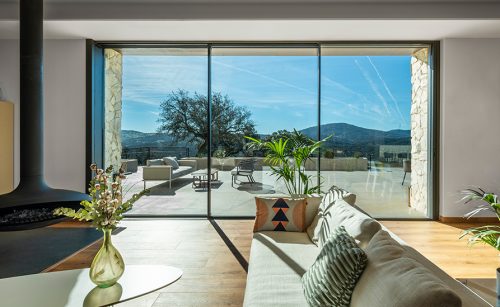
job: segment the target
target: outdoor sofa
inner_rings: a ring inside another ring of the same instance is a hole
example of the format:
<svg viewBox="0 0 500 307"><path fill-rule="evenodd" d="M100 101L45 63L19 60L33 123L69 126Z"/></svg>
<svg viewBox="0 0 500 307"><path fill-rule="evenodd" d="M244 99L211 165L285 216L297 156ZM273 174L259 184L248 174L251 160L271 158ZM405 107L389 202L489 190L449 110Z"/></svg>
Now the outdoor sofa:
<svg viewBox="0 0 500 307"><path fill-rule="evenodd" d="M168 181L170 190L172 181L178 178L182 177L191 173L197 170L197 160L178 160L172 157L164 157L166 158L147 160L146 162L146 166L143 167L143 175L144 189L146 189L146 181ZM171 163L172 159L174 159L176 163Z"/></svg>

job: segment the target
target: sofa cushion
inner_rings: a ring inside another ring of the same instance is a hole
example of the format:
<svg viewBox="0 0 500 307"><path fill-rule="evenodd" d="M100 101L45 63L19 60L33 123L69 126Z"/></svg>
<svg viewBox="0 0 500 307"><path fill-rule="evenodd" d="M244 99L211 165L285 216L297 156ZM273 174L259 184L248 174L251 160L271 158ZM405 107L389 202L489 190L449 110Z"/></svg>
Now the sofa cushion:
<svg viewBox="0 0 500 307"><path fill-rule="evenodd" d="M307 227L311 225L317 217L318 215L318 211L322 198L319 194L318 194L307 195L306 200L307 204L306 208L305 219L305 223Z"/></svg>
<svg viewBox="0 0 500 307"><path fill-rule="evenodd" d="M295 198L255 197L256 203L256 217L253 231L255 232L265 230L301 232L304 231L305 225L305 216L306 202L305 198Z"/></svg>
<svg viewBox="0 0 500 307"><path fill-rule="evenodd" d="M246 288L244 302L244 306L258 307L273 306L308 306L304 296L301 281L302 276L314 262L318 255L320 250L316 245L312 244L305 232L285 232L264 231L254 234L251 247Z"/></svg>
<svg viewBox="0 0 500 307"><path fill-rule="evenodd" d="M349 235L356 239L360 247L364 249L372 237L376 233L381 229L381 225L375 220L353 207L343 200L338 200L328 206L324 212L319 212L324 216L320 226L319 235L319 245L321 248L328 239L333 230L340 226L344 226Z"/></svg>
<svg viewBox="0 0 500 307"><path fill-rule="evenodd" d="M341 306L348 307L349 305L352 293L358 279L366 265L367 258L365 253L356 244L353 238L348 235L343 226L340 226L332 235L322 249L315 262L303 276L302 281L304 289L304 295L310 306Z"/></svg>
<svg viewBox="0 0 500 307"><path fill-rule="evenodd" d="M388 232L380 230L372 239L365 250L368 258L368 263L354 290L351 300L352 306L393 307L422 307L426 306L455 307L461 306L461 300L450 288L422 264L415 260L407 257L404 248L392 238Z"/></svg>
<svg viewBox="0 0 500 307"><path fill-rule="evenodd" d="M175 170L179 168L179 164L176 158L174 157L163 157L162 159L164 164L167 165L172 166L173 170Z"/></svg>
<svg viewBox="0 0 500 307"><path fill-rule="evenodd" d="M328 205L340 199L344 199L348 204L354 205L356 200L356 195L351 193L336 186L332 186L326 193L321 200L314 218L307 228L307 232L313 243L317 245L319 244L319 238L321 225L323 221L323 214L326 209Z"/></svg>
<svg viewBox="0 0 500 307"><path fill-rule="evenodd" d="M190 166L179 166L177 169L173 170L172 175L173 178L177 178L190 174L193 170L194 169Z"/></svg>
<svg viewBox="0 0 500 307"><path fill-rule="evenodd" d="M147 160L147 166L161 166L165 165L162 159L150 159L152 160Z"/></svg>
<svg viewBox="0 0 500 307"><path fill-rule="evenodd" d="M345 190L337 186L333 185L325 194L322 199L320 206L320 210L326 210L327 207L332 203L340 199L344 199L345 201L351 205L354 205L356 201L356 195Z"/></svg>

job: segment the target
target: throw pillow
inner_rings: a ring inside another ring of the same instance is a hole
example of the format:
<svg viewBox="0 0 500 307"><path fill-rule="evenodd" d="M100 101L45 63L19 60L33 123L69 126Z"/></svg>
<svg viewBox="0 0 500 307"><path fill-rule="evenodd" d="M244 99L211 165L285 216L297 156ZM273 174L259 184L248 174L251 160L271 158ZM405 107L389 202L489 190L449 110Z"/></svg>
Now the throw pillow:
<svg viewBox="0 0 500 307"><path fill-rule="evenodd" d="M274 198L256 197L256 217L253 231L255 232L268 230L277 231L303 232L305 227L305 220L306 198L300 198L295 199L289 198Z"/></svg>
<svg viewBox="0 0 500 307"><path fill-rule="evenodd" d="M460 307L462 303L460 297L448 287L446 283L422 263L412 258L401 244L394 240L387 231L380 230L373 237L365 250L368 259L368 263L363 274L359 280L353 293L351 301L353 306L397 307Z"/></svg>
<svg viewBox="0 0 500 307"><path fill-rule="evenodd" d="M165 165L167 165L171 166L173 170L179 169L179 164L176 158L174 157L165 157L162 159Z"/></svg>
<svg viewBox="0 0 500 307"><path fill-rule="evenodd" d="M323 218L325 214L326 209L337 200L342 199L351 205L354 205L356 200L356 195L334 185L329 189L323 197L319 206L318 211L312 222L307 228L307 233L312 242L316 245L319 245L320 234L321 226L323 222Z"/></svg>
<svg viewBox="0 0 500 307"><path fill-rule="evenodd" d="M162 159L154 159L150 160L147 160L147 166L161 166L165 165Z"/></svg>
<svg viewBox="0 0 500 307"><path fill-rule="evenodd" d="M365 268L367 260L366 254L357 246L353 238L349 236L343 227L339 227L332 235L322 249L315 262L302 277L301 281L303 286L305 298L310 306L333 306L337 307L344 306L348 307L350 303L352 293L360 276Z"/></svg>
<svg viewBox="0 0 500 307"><path fill-rule="evenodd" d="M335 229L340 226L344 226L349 235L356 239L359 246L364 249L368 244L373 236L381 229L381 225L377 221L353 207L345 201L341 199L336 201L326 208L323 214L323 220L320 226L318 243L320 247L326 243Z"/></svg>

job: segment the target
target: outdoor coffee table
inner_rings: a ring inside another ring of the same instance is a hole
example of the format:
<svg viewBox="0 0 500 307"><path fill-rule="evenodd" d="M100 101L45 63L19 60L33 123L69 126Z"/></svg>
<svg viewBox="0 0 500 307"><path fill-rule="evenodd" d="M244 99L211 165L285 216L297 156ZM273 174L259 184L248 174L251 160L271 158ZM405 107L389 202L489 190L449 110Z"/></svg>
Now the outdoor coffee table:
<svg viewBox="0 0 500 307"><path fill-rule="evenodd" d="M207 187L208 185L208 169L202 169L196 171L190 174L193 176L193 180L192 187L195 188L200 188ZM213 181L218 181L218 169L211 169L210 174L210 179L213 183Z"/></svg>
<svg viewBox="0 0 500 307"><path fill-rule="evenodd" d="M30 307L87 307L108 306L133 299L147 294L172 284L182 276L182 271L178 268L160 265L129 265L125 267L125 271L118 283L108 288L98 288L91 281L89 277L89 269L70 270L57 272L43 273L0 279L0 288L1 306Z"/></svg>

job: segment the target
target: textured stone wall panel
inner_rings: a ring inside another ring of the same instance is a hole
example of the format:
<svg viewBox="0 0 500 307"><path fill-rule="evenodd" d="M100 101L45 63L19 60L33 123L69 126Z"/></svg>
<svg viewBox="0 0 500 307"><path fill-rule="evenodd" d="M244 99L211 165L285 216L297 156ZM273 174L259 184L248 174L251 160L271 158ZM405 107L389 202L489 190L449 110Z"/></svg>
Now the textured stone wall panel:
<svg viewBox="0 0 500 307"><path fill-rule="evenodd" d="M429 94L428 90L429 82L428 53L428 49L424 48L417 51L412 55L411 62L411 78L412 90L411 113L411 133L412 157L411 162L412 166L411 181L410 204L411 207L426 214L428 206L428 132L429 115L428 113L429 105Z"/></svg>
<svg viewBox="0 0 500 307"><path fill-rule="evenodd" d="M121 165L121 154L122 150L121 139L122 98L122 54L112 49L105 49L105 166L113 165L116 171Z"/></svg>

